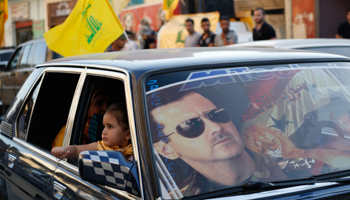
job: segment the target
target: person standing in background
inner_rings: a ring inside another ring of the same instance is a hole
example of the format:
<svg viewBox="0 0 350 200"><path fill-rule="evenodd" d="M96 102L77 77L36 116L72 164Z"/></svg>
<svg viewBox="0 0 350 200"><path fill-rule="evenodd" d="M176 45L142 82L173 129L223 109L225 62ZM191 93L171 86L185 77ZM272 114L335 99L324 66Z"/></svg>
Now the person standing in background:
<svg viewBox="0 0 350 200"><path fill-rule="evenodd" d="M255 28L253 30L253 39L254 41L261 40L265 40L276 39L276 35L275 31L272 26L268 24L265 20L265 11L263 8L259 7L254 10L254 14L253 18L256 24Z"/></svg>
<svg viewBox="0 0 350 200"><path fill-rule="evenodd" d="M124 47L126 39L125 35L123 33L119 38L112 43L110 48L109 49L108 48L106 52L121 51Z"/></svg>
<svg viewBox="0 0 350 200"><path fill-rule="evenodd" d="M195 31L194 28L194 21L192 19L188 18L185 22L186 31L187 30L189 35L185 37L185 47L196 47L197 43L198 43L199 39L201 36L201 34Z"/></svg>
<svg viewBox="0 0 350 200"><path fill-rule="evenodd" d="M336 38L350 38L350 9L348 9L347 12L347 20L343 22L339 25L338 30L337 28Z"/></svg>
<svg viewBox="0 0 350 200"><path fill-rule="evenodd" d="M234 31L230 30L229 31L230 22L229 18L226 16L222 16L220 19L220 27L222 28L222 32L220 35L216 35L214 42L215 47L219 47L237 43L238 37L236 33Z"/></svg>
<svg viewBox="0 0 350 200"><path fill-rule="evenodd" d="M201 26L204 32L201 36L197 44L197 47L213 47L214 45L215 34L210 31L210 22L208 18L203 18L201 22Z"/></svg>

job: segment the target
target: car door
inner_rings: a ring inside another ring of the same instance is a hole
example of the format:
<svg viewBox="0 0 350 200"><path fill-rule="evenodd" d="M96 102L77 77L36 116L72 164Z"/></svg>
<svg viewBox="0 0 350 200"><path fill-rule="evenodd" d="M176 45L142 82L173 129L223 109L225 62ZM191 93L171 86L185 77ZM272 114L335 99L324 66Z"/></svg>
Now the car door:
<svg viewBox="0 0 350 200"><path fill-rule="evenodd" d="M18 67L15 71L16 71L14 88L15 90L15 95L16 95L24 83L27 78L28 78L29 74L33 71L32 64L33 57L33 53L36 47L35 48L35 43L31 43L24 46L22 54Z"/></svg>
<svg viewBox="0 0 350 200"><path fill-rule="evenodd" d="M16 128L12 143L5 156L5 170L6 186L8 193L9 199L48 199L52 198L52 191L53 185L50 185L52 176L58 164L57 160L50 152L52 143L60 129L66 122L73 97L80 75L81 69L66 71L51 69L45 70L22 106L15 123Z"/></svg>
<svg viewBox="0 0 350 200"><path fill-rule="evenodd" d="M1 86L1 98L2 102L6 105L10 105L15 95L15 91L14 87L15 83L15 71L17 68L22 50L22 46L21 46L16 49L16 50L10 60L9 63L6 68L2 73L0 76Z"/></svg>
<svg viewBox="0 0 350 200"><path fill-rule="evenodd" d="M95 94L98 94L98 88L102 88L103 92L107 93L109 97L108 104L120 102L125 102L126 98L124 85L125 79L125 75L113 72L106 72L95 70L86 70L86 77L79 85L81 88L81 95L75 97L74 102L77 104L72 106L65 133L63 146L84 144L83 136L87 126L89 127L88 120L88 116L90 105L95 103L94 98ZM72 159L60 160L59 165L54 174L53 183L56 187L55 196L56 199L107 199L111 198L116 199L134 199L138 197L123 191L103 186L93 184L83 180L80 177L76 158ZM102 130L99 130L97 134L102 135ZM133 129L132 134L135 134ZM95 102L102 105L102 103ZM131 104L131 99L129 103Z"/></svg>

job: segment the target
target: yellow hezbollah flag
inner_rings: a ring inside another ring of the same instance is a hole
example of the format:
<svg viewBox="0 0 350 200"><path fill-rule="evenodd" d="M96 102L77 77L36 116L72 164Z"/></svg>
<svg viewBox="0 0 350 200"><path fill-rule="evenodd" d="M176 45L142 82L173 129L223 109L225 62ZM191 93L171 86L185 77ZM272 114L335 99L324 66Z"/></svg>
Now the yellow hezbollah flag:
<svg viewBox="0 0 350 200"><path fill-rule="evenodd" d="M0 47L1 45L3 40L4 34L4 27L5 23L8 18L8 0L0 0Z"/></svg>
<svg viewBox="0 0 350 200"><path fill-rule="evenodd" d="M169 19L173 14L174 10L177 8L179 1L180 0L164 0L163 5L163 10L165 10L166 14L166 20L170 20Z"/></svg>
<svg viewBox="0 0 350 200"><path fill-rule="evenodd" d="M122 34L124 30L119 20L115 14L108 0L78 0L78 1L72 12L65 21L64 23L53 28L44 34L44 37L49 48L65 57L79 55L104 52L108 46Z"/></svg>

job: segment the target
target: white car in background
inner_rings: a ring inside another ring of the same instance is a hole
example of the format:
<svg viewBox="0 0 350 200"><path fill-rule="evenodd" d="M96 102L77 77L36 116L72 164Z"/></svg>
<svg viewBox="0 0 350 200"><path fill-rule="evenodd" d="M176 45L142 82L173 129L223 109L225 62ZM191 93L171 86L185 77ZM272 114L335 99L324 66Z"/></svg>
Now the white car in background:
<svg viewBox="0 0 350 200"><path fill-rule="evenodd" d="M246 24L246 23L239 21L230 21L230 25L229 29L232 30L237 34L238 38L237 44L238 43L250 42L253 41L252 34L251 30L250 32L247 25ZM215 33L217 35L221 34L222 32L222 30L220 26L220 22L218 22L216 26Z"/></svg>
<svg viewBox="0 0 350 200"><path fill-rule="evenodd" d="M350 57L350 39L337 39L333 38L319 39L310 38L308 39L284 39L268 40L249 42L238 44L230 45L227 47L242 47L263 48L267 48L288 49L293 49L308 50L336 54L345 56Z"/></svg>

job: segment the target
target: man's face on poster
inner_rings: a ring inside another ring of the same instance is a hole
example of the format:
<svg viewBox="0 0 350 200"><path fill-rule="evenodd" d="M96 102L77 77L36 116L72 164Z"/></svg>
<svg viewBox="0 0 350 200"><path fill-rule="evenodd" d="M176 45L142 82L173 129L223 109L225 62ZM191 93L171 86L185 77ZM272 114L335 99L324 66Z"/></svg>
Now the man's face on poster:
<svg viewBox="0 0 350 200"><path fill-rule="evenodd" d="M244 144L236 128L231 121L223 123L214 122L205 117L200 118L204 123L204 131L197 137L191 138L185 137L177 132L174 131L179 124L187 120L199 117L208 112L217 108L211 101L197 93L190 93L190 94L175 102L167 104L158 110L153 110L151 113L155 120L164 125L163 134L168 135L173 132L175 132L170 135L167 143L163 140L154 144L154 146L158 153L169 159L175 159L180 158L189 164L196 162L214 162L218 160L230 159L231 158L241 154L244 149Z"/></svg>
<svg viewBox="0 0 350 200"><path fill-rule="evenodd" d="M133 15L130 13L126 13L123 20L124 22L125 28L128 32L129 31L132 29L134 22Z"/></svg>

